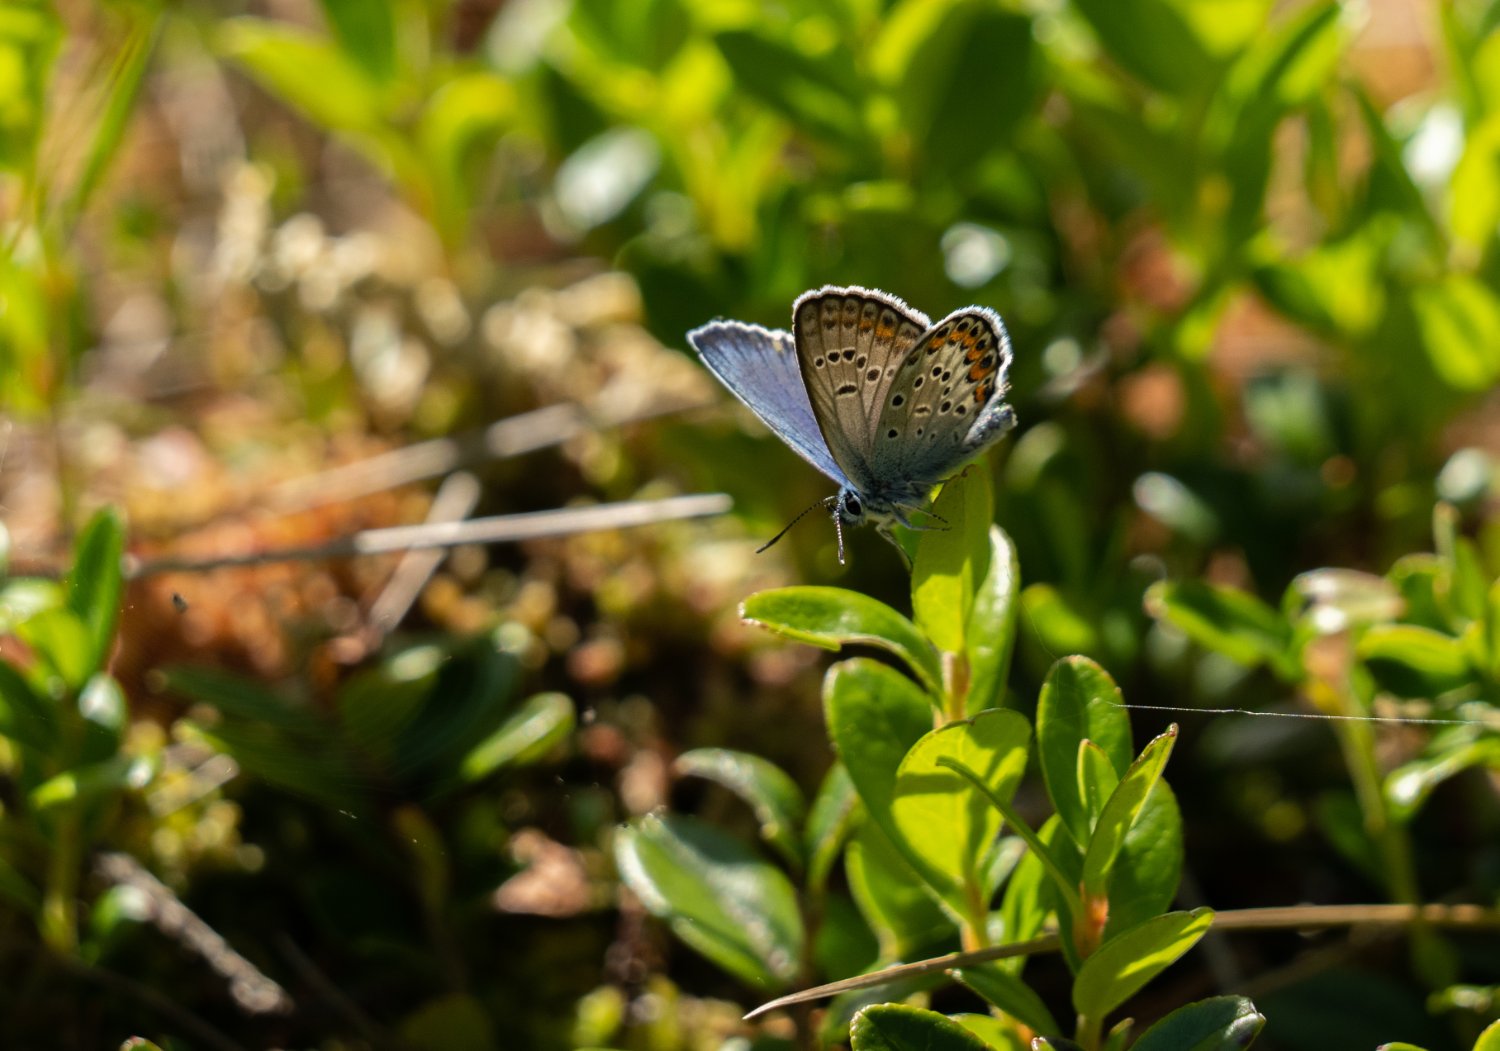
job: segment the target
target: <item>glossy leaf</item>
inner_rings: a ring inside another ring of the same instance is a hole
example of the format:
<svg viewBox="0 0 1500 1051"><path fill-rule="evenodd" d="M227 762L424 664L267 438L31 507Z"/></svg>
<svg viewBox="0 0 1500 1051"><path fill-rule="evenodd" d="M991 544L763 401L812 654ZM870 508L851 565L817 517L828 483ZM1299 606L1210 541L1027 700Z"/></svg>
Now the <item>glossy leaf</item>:
<svg viewBox="0 0 1500 1051"><path fill-rule="evenodd" d="M1176 897L1182 874L1185 854L1181 813L1169 783L1164 779L1158 781L1128 833L1108 883L1109 918L1104 933L1105 940L1167 910Z"/></svg>
<svg viewBox="0 0 1500 1051"><path fill-rule="evenodd" d="M84 735L79 756L83 763L99 762L112 756L117 752L124 738L129 713L125 696L118 682L111 675L100 673L91 678L80 693L77 704L78 712L84 722Z"/></svg>
<svg viewBox="0 0 1500 1051"><path fill-rule="evenodd" d="M473 782L488 776L504 767L530 764L544 757L570 736L576 723L574 704L566 694L549 692L536 695L522 702L497 730L478 744L462 759L459 769L463 780Z"/></svg>
<svg viewBox="0 0 1500 1051"><path fill-rule="evenodd" d="M942 677L936 652L912 622L891 607L859 593L842 588L801 586L759 592L749 597L741 606L741 618L781 635L828 650L837 650L846 645L863 645L883 649L901 658L931 692L939 691Z"/></svg>
<svg viewBox="0 0 1500 1051"><path fill-rule="evenodd" d="M1265 1018L1248 998L1237 996L1221 996L1195 1002L1176 1009L1149 1028L1133 1046L1134 1051L1232 1051L1249 1046L1265 1024Z"/></svg>
<svg viewBox="0 0 1500 1051"><path fill-rule="evenodd" d="M758 822L761 836L793 866L801 868L803 856L799 834L806 811L806 805L800 789L788 775L773 763L759 756L727 749L703 748L688 751L677 758L673 766L680 776L697 776L713 781L728 789L750 806Z"/></svg>
<svg viewBox="0 0 1500 1051"><path fill-rule="evenodd" d="M924 529L919 535L912 571L912 605L916 624L941 652L960 653L965 651L966 631L975 603L976 589L987 573L990 553L989 532L993 519L993 499L988 472L972 466L944 486L931 510L941 528Z"/></svg>
<svg viewBox="0 0 1500 1051"><path fill-rule="evenodd" d="M1487 1026L1476 1041L1472 1051L1500 1051L1500 1021L1496 1021Z"/></svg>
<svg viewBox="0 0 1500 1051"><path fill-rule="evenodd" d="M138 789L150 782L153 772L151 763L144 759L120 755L101 762L79 766L55 775L32 790L29 799L31 806L41 811L57 807L82 805L103 796L129 789Z"/></svg>
<svg viewBox="0 0 1500 1051"><path fill-rule="evenodd" d="M1411 303L1423 344L1435 370L1451 386L1458 390L1478 391L1490 388L1500 377L1500 299L1485 283L1464 273L1453 272L1440 281L1413 289Z"/></svg>
<svg viewBox="0 0 1500 1051"><path fill-rule="evenodd" d="M1009 710L993 710L931 731L913 746L899 766L891 805L895 828L917 872L946 900L958 916L970 916L975 906L973 896L981 891L981 864L997 843L1003 820L987 796L942 762L945 758L956 762L977 774L993 794L1009 804L1026 769L1031 730L1023 715Z"/></svg>
<svg viewBox="0 0 1500 1051"><path fill-rule="evenodd" d="M1002 705L1014 649L1020 604L1019 600L1020 570L1015 546L1008 535L997 526L991 526L989 534L990 552L988 568L977 588L973 609L965 632L970 680L965 712L971 716L981 710Z"/></svg>
<svg viewBox="0 0 1500 1051"><path fill-rule="evenodd" d="M794 888L783 873L741 842L702 822L676 815L651 815L616 833L615 858L623 880L653 914L666 920L680 939L712 961L751 984L771 990L787 987L798 975L804 936Z"/></svg>
<svg viewBox="0 0 1500 1051"><path fill-rule="evenodd" d="M1071 1001L1079 1014L1097 1021L1122 1004L1158 974L1194 946L1207 931L1213 920L1213 910L1201 908L1190 912L1175 912L1152 918L1109 939L1084 960L1074 982Z"/></svg>
<svg viewBox="0 0 1500 1051"><path fill-rule="evenodd" d="M1090 828L1094 827L1108 800L1120 782L1120 776L1102 748L1086 739L1079 746L1077 778L1080 796Z"/></svg>
<svg viewBox="0 0 1500 1051"><path fill-rule="evenodd" d="M993 1051L1029 1051L1029 1040L1024 1039L1017 1031L1014 1023L988 1015L963 1013L947 1016L982 1040Z"/></svg>
<svg viewBox="0 0 1500 1051"><path fill-rule="evenodd" d="M1175 726L1150 742L1127 771L1105 805L1086 849L1082 881L1085 892L1090 896L1103 897L1127 835L1145 805L1147 798L1156 785L1171 753L1177 734Z"/></svg>
<svg viewBox="0 0 1500 1051"><path fill-rule="evenodd" d="M931 729L933 716L928 699L911 680L885 665L868 659L856 658L832 666L824 681L825 718L833 744L870 816L893 839L899 838L891 814L891 801L898 769L909 748Z"/></svg>
<svg viewBox="0 0 1500 1051"><path fill-rule="evenodd" d="M1077 844L1087 844L1091 834L1090 814L1080 794L1079 771L1079 747L1087 739L1100 747L1117 772L1123 773L1131 761L1130 725L1120 691L1104 669L1085 657L1068 657L1054 663L1042 687L1037 714L1037 740L1040 765L1053 806Z"/></svg>
<svg viewBox="0 0 1500 1051"><path fill-rule="evenodd" d="M851 1051L992 1051L986 1043L959 1024L938 1013L902 1004L881 1004L864 1009L856 1016L850 1030Z"/></svg>

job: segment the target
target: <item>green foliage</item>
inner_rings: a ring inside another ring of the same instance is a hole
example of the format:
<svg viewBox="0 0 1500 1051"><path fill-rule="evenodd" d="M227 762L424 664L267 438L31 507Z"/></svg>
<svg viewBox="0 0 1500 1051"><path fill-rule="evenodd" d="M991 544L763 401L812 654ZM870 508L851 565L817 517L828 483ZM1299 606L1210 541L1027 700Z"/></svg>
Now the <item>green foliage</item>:
<svg viewBox="0 0 1500 1051"><path fill-rule="evenodd" d="M1155 739L1134 759L1118 688L1100 666L1081 658L1064 659L1053 668L1038 709L1038 747L1057 814L1039 834L1011 806L1032 754L1030 723L1015 710L988 707L966 718L950 693L918 672L930 659L905 661L915 677L857 656L828 669L824 693L828 730L863 818L842 850L851 894L887 961L932 947L958 932L965 947L1024 942L1053 914L1064 931L1082 1042L1097 1047L1104 1018L1195 943L1211 923L1211 912L1167 913L1182 864L1180 816L1161 778L1176 729ZM836 900L821 878L804 892L801 920L789 878L745 843L677 816L653 815L621 831L615 851L622 878L687 944L743 979L770 989L813 977L793 964L807 923ZM966 681L967 627L981 589L1013 597L1014 587L995 585L979 556L1006 552L1008 544L976 509L989 506L985 476L973 471L951 483L937 504L951 528L922 536L913 571L914 624L887 608L832 589L795 589L752 596L743 607L752 624L823 647L858 641L903 656L912 651L935 655L945 683ZM850 1037L855 1047L960 1046L1001 1032L1001 1046L1025 1046L1024 1026L1057 1036L1058 1026L1013 962L963 969L956 977L1006 1012L979 1024L892 1004L865 1008L854 1019ZM799 862L783 830L800 819L800 799L777 768L730 753L711 751L685 755L680 771L713 777L750 803L765 837L796 875ZM735 910L739 903L763 901L759 927ZM1014 631L1015 619L1002 613L987 622ZM881 642L871 637L883 623L898 637ZM843 812L844 806L820 802L813 811ZM989 647L1003 653L1011 641L997 638ZM824 788L829 799L848 790Z"/></svg>

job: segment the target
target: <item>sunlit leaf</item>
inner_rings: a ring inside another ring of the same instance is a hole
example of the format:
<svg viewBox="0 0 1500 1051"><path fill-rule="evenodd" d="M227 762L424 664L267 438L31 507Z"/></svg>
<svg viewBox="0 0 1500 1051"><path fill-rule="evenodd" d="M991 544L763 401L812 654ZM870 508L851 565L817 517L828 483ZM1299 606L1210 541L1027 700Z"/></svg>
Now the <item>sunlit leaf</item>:
<svg viewBox="0 0 1500 1051"><path fill-rule="evenodd" d="M891 815L891 801L898 769L909 748L932 728L933 712L926 696L909 678L874 660L857 658L836 664L825 677L823 698L826 723L833 743L871 818L894 839L897 835Z"/></svg>
<svg viewBox="0 0 1500 1051"><path fill-rule="evenodd" d="M1166 621L1206 648L1223 654L1240 663L1252 666L1265 663L1285 678L1294 679L1300 674L1291 650L1291 629L1285 620L1271 607L1247 592L1194 580L1155 583L1148 591L1145 600L1146 609L1152 616Z"/></svg>
<svg viewBox="0 0 1500 1051"><path fill-rule="evenodd" d="M988 570L978 584L972 613L965 631L970 678L966 714L971 715L986 708L1000 706L1003 701L1015 644L1017 624L1021 605L1019 600L1020 568L1014 544L1006 533L997 526L990 526L990 553Z"/></svg>
<svg viewBox="0 0 1500 1051"><path fill-rule="evenodd" d="M845 588L798 586L759 592L746 599L740 610L742 618L784 636L833 651L847 645L864 645L883 649L901 658L922 681L924 686L935 693L941 687L941 669L931 644L906 617L883 603Z"/></svg>
<svg viewBox="0 0 1500 1051"><path fill-rule="evenodd" d="M1126 836L1140 814L1159 779L1178 735L1174 727L1151 741L1122 777L1105 805L1089 840L1085 854L1082 884L1085 892L1092 897L1105 898L1107 885L1124 844Z"/></svg>
<svg viewBox="0 0 1500 1051"><path fill-rule="evenodd" d="M1156 917L1110 938L1085 960L1074 982L1072 996L1073 1005L1080 1014L1098 1021L1131 997L1159 973L1193 947L1207 931L1213 920L1213 910L1201 908L1190 912L1175 912Z"/></svg>
<svg viewBox="0 0 1500 1051"><path fill-rule="evenodd" d="M853 1051L992 1051L985 1042L954 1021L934 1012L901 1004L880 1004L861 1011L855 1018L850 1031L850 1041Z"/></svg>
<svg viewBox="0 0 1500 1051"><path fill-rule="evenodd" d="M912 569L912 602L915 622L939 650L960 654L965 648L965 632L975 604L976 590L987 573L990 554L989 530L993 521L993 494L988 472L973 466L944 486L931 510L941 526L920 532Z"/></svg>
<svg viewBox="0 0 1500 1051"><path fill-rule="evenodd" d="M123 587L124 522L118 513L110 507L96 513L78 537L73 564L67 579L67 599L69 608L86 628L89 646L85 677L103 665L113 644Z"/></svg>
<svg viewBox="0 0 1500 1051"><path fill-rule="evenodd" d="M955 922L941 907L884 832L872 822L865 822L848 843L845 855L845 869L852 896L878 940L881 961L892 962L910 958L952 939L956 932Z"/></svg>
<svg viewBox="0 0 1500 1051"><path fill-rule="evenodd" d="M961 968L953 973L958 980L994 1006L1041 1034L1058 1034L1061 1029L1040 996L1016 975L994 964Z"/></svg>
<svg viewBox="0 0 1500 1051"><path fill-rule="evenodd" d="M1129 719L1119 689L1102 667L1084 657L1068 657L1053 664L1043 685L1037 711L1037 739L1039 760L1050 798L1065 826L1077 844L1087 844L1091 835L1090 815L1081 797L1078 777L1080 744L1086 739L1101 747L1118 774L1123 774L1132 761Z"/></svg>
<svg viewBox="0 0 1500 1051"><path fill-rule="evenodd" d="M571 734L576 720L573 702L567 695L556 693L542 693L523 701L498 729L474 747L460 762L460 775L466 781L473 782L486 777L504 767L529 764L543 758Z"/></svg>

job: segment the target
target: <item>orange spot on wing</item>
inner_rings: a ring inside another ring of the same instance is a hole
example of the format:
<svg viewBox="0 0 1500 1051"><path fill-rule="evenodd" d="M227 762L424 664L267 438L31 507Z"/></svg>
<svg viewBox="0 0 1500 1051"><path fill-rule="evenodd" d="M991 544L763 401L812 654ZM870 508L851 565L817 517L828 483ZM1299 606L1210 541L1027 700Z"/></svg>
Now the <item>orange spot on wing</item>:
<svg viewBox="0 0 1500 1051"><path fill-rule="evenodd" d="M968 374L969 379L976 383L983 379L993 371L992 368L987 368L982 363L973 365Z"/></svg>
<svg viewBox="0 0 1500 1051"><path fill-rule="evenodd" d="M894 328L888 323L882 322L876 329L876 337L883 341L889 341L894 335Z"/></svg>
<svg viewBox="0 0 1500 1051"><path fill-rule="evenodd" d="M976 389L975 394L975 402L981 405L989 399L992 388L988 384L984 384Z"/></svg>
<svg viewBox="0 0 1500 1051"><path fill-rule="evenodd" d="M943 336L939 335L932 338L929 342L927 352L929 354L935 353L944 346Z"/></svg>
<svg viewBox="0 0 1500 1051"><path fill-rule="evenodd" d="M974 362L980 360L983 356L984 351L979 348L971 346L966 352L965 357L965 361Z"/></svg>

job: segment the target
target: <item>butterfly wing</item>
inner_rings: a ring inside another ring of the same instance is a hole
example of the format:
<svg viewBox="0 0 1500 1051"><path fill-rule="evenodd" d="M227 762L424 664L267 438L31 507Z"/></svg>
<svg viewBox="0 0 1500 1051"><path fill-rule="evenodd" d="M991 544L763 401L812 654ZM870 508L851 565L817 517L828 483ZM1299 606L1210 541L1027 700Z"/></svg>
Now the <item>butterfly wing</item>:
<svg viewBox="0 0 1500 1051"><path fill-rule="evenodd" d="M794 340L790 333L735 321L714 321L687 333L689 343L720 381L798 454L843 487L848 481L823 439L798 368Z"/></svg>
<svg viewBox="0 0 1500 1051"><path fill-rule="evenodd" d="M833 457L856 487L868 491L880 476L874 465L878 450L875 443L876 420L888 389L896 379L898 367L931 322L896 297L865 288L828 286L801 296L793 306L793 331L796 353L812 414Z"/></svg>
<svg viewBox="0 0 1500 1051"><path fill-rule="evenodd" d="M883 478L931 485L947 476L1014 426L1014 413L1004 401L1011 358L1010 342L1002 319L992 310L971 306L954 312L920 335L898 367L875 419L874 440Z"/></svg>

